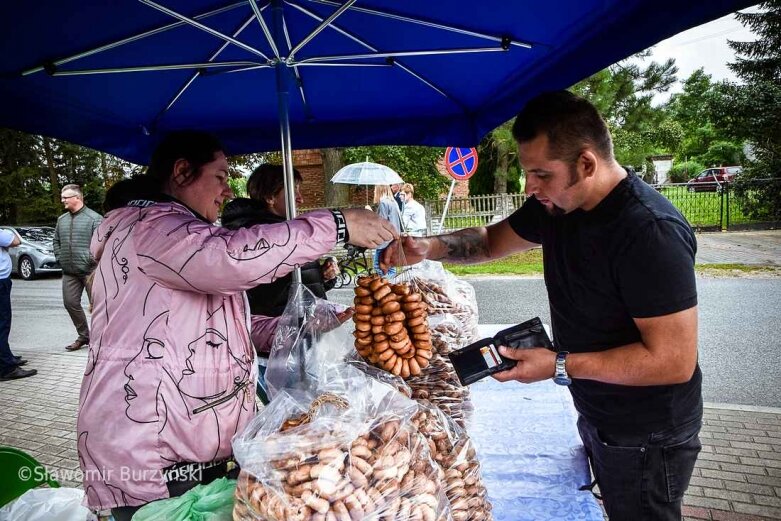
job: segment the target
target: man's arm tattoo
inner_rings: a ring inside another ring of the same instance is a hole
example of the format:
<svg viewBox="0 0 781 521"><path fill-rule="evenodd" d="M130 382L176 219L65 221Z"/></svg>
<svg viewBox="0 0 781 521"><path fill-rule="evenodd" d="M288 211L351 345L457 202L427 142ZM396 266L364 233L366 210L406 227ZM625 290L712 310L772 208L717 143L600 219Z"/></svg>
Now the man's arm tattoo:
<svg viewBox="0 0 781 521"><path fill-rule="evenodd" d="M490 259L485 235L479 229L465 229L450 234L438 237L445 247L446 253L440 258L448 261L465 264L472 263L478 263Z"/></svg>

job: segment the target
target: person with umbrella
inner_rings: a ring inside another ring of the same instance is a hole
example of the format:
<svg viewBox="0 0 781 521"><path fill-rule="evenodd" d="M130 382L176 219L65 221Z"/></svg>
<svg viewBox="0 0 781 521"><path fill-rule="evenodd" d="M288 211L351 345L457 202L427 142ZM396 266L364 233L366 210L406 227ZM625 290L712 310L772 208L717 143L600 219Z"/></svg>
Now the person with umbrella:
<svg viewBox="0 0 781 521"><path fill-rule="evenodd" d="M298 265L318 258L340 243L348 242L372 248L398 235L390 224L365 210L318 210L289 221L234 230L214 226L222 203L233 196L228 181L228 165L221 143L203 132L179 131L166 136L154 150L147 174L159 194L156 203L133 201L108 213L92 237L91 252L98 261L93 289L94 307L91 342L81 388L77 424L77 446L87 504L93 510L111 510L116 520L127 520L144 504L184 493L189 488L227 474L231 457L231 437L246 426L255 413L255 353L249 331L250 315L242 291L289 273Z"/></svg>

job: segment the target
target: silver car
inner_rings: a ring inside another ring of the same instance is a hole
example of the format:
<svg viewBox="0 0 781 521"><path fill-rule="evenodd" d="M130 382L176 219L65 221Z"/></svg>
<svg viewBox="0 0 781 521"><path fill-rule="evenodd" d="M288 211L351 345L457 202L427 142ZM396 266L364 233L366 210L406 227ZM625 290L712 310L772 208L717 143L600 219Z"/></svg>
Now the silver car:
<svg viewBox="0 0 781 521"><path fill-rule="evenodd" d="M12 226L2 226L0 228L12 231L21 241L20 245L8 249L12 262L12 270L25 280L30 280L43 273L61 273L61 267L54 257L53 248L53 242L55 231L54 227Z"/></svg>

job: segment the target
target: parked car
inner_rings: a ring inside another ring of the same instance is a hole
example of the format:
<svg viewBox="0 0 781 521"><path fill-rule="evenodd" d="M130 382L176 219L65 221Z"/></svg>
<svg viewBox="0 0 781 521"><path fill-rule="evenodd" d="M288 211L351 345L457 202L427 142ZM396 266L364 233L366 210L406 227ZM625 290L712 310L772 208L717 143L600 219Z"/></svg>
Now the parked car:
<svg viewBox="0 0 781 521"><path fill-rule="evenodd" d="M53 242L55 231L54 227L14 226L4 226L0 228L12 231L21 241L20 245L8 249L12 262L12 270L17 273L22 279L30 280L43 273L61 273L61 267L54 257Z"/></svg>
<svg viewBox="0 0 781 521"><path fill-rule="evenodd" d="M687 182L687 189L689 192L712 191L721 191L725 183L732 182L735 176L742 172L742 168L739 166L712 167L701 172L695 177Z"/></svg>

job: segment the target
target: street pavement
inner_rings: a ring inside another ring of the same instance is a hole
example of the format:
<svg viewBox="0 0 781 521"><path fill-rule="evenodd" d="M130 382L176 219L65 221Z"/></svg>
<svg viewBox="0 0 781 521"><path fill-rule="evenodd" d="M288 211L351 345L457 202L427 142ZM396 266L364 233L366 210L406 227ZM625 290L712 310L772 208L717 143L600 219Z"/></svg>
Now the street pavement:
<svg viewBox="0 0 781 521"><path fill-rule="evenodd" d="M719 382L728 381L730 369L739 388L760 383L759 391L770 396L771 401L749 400L739 395L712 394L705 387L706 403L704 424L701 436L703 447L685 500L684 519L731 521L781 519L781 407L761 406L757 403L779 404L779 341L773 328L778 323L781 277L727 279L726 289L723 280L699 277L701 316L713 313L721 321L701 321L701 365L708 381L708 367L717 367L724 354L710 355L708 343L726 337L735 346L714 383L714 390L718 390ZM28 282L15 280L12 295L14 314L11 339L14 352L27 358L40 373L33 378L0 383L0 444L22 449L36 458L65 486L81 487L75 436L75 423L81 377L87 358L86 349L69 354L62 348L73 340L73 329L53 286L59 287L59 279ZM469 279L476 289L483 322L512 323L518 317L547 316L544 288L541 279L526 279L526 288L508 290L515 295L500 296L489 279ZM757 264L781 265L781 253L777 249L768 263L761 251L748 259ZM756 358L747 351L758 338L763 340ZM723 263L742 262L723 255L712 262ZM781 244L781 232L773 232L771 241ZM492 304L512 315L503 315L491 308ZM350 293L344 291L334 295L338 301ZM497 287L508 287L508 279L502 279ZM751 309L755 316L745 317Z"/></svg>

